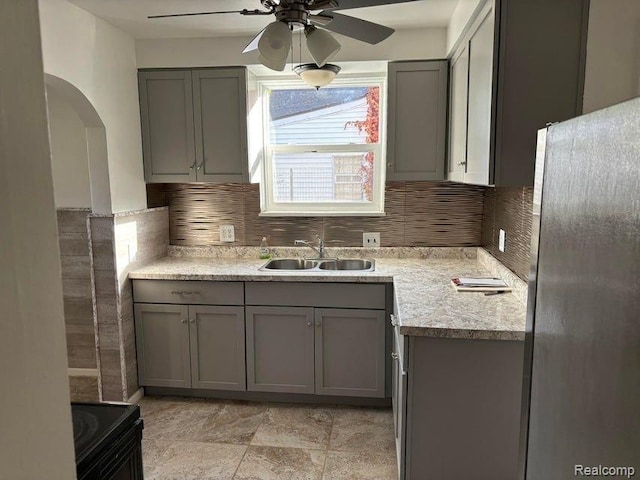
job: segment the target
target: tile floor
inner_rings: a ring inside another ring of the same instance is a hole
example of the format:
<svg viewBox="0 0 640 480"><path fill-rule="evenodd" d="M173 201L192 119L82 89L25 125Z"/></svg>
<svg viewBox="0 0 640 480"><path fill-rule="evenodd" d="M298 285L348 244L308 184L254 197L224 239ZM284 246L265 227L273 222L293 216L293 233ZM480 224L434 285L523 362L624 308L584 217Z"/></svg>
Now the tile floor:
<svg viewBox="0 0 640 480"><path fill-rule="evenodd" d="M145 428L143 434L143 455L145 480L397 480L397 473L392 415L390 410L333 406L317 406L166 397L144 397L140 403Z"/></svg>

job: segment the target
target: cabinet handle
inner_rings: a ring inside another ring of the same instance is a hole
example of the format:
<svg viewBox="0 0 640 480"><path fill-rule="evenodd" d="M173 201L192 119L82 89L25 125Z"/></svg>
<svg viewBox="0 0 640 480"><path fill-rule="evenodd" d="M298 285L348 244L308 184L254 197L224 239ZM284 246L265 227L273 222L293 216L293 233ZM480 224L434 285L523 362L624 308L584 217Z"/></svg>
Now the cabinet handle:
<svg viewBox="0 0 640 480"><path fill-rule="evenodd" d="M388 164L387 162L387 167L391 168L393 165L393 163L389 162Z"/></svg>
<svg viewBox="0 0 640 480"><path fill-rule="evenodd" d="M195 160L194 162L189 168L190 170L194 170L195 166L196 168L196 163L197 163Z"/></svg>
<svg viewBox="0 0 640 480"><path fill-rule="evenodd" d="M399 359L399 354L394 352L392 353L391 354L392 359L397 360Z"/></svg>
<svg viewBox="0 0 640 480"><path fill-rule="evenodd" d="M397 326L398 324L396 316L394 314L390 314L391 324L393 326Z"/></svg>
<svg viewBox="0 0 640 480"><path fill-rule="evenodd" d="M195 323L196 322L195 318L191 318L189 321L191 322L189 323Z"/></svg>
<svg viewBox="0 0 640 480"><path fill-rule="evenodd" d="M201 170L201 169L203 165L203 163L199 163L201 164L198 164L196 168L198 171Z"/></svg>
<svg viewBox="0 0 640 480"><path fill-rule="evenodd" d="M182 320L181 318L181 323L185 324L186 322L187 324L187 319L183 318Z"/></svg>
<svg viewBox="0 0 640 480"><path fill-rule="evenodd" d="M181 290L177 290L175 291L171 291L171 294L178 295L196 295L201 293L198 291L191 291Z"/></svg>
<svg viewBox="0 0 640 480"><path fill-rule="evenodd" d="M457 165L459 166L463 166L467 164L467 162L465 161L461 162L458 162Z"/></svg>
<svg viewBox="0 0 640 480"><path fill-rule="evenodd" d="M316 322L316 327L319 327L317 328L321 327L321 322Z"/></svg>
<svg viewBox="0 0 640 480"><path fill-rule="evenodd" d="M307 322L307 326L310 327L312 326L312 322Z"/></svg>

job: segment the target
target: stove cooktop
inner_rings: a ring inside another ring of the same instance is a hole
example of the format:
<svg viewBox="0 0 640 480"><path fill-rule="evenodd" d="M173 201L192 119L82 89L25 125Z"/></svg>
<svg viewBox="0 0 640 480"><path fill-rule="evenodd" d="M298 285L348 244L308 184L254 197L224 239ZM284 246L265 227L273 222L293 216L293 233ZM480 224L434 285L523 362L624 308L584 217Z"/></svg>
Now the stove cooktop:
<svg viewBox="0 0 640 480"><path fill-rule="evenodd" d="M135 405L101 403L103 404L79 403L71 402L76 460L77 465L111 436L116 435L118 431L126 428L139 418L139 407Z"/></svg>

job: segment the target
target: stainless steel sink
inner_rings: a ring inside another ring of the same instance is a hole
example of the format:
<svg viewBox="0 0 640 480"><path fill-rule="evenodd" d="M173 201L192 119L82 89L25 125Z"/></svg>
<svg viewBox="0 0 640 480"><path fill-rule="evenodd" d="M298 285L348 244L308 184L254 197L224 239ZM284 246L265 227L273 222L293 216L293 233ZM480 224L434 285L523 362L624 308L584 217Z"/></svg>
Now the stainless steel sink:
<svg viewBox="0 0 640 480"><path fill-rule="evenodd" d="M272 259L261 268L271 270L307 270L312 269L317 266L318 262L312 260L294 259Z"/></svg>
<svg viewBox="0 0 640 480"><path fill-rule="evenodd" d="M371 271L374 269L374 265L373 261L369 260L355 259L343 259L339 260L331 260L323 262L318 266L322 270L338 270L345 271L343 270L362 271Z"/></svg>
<svg viewBox="0 0 640 480"><path fill-rule="evenodd" d="M375 265L373 260L351 259L324 259L316 260L294 259L272 259L259 269L264 270L295 271L327 271L327 273L331 271L374 271Z"/></svg>

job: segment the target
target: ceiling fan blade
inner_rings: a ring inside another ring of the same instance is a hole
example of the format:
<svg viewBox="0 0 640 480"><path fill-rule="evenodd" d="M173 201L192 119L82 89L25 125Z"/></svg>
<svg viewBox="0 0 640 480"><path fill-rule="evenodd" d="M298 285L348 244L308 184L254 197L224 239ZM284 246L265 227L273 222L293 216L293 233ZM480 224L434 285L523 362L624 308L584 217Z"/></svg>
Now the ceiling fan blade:
<svg viewBox="0 0 640 480"><path fill-rule="evenodd" d="M242 15L270 15L274 12L271 11L255 10L242 9L244 10L225 11L203 12L173 14L155 15L147 16L148 19L166 18L173 17L186 17L191 16L210 15L223 14L238 13Z"/></svg>
<svg viewBox="0 0 640 480"><path fill-rule="evenodd" d="M334 19L332 16L324 15L316 15L310 14L308 18L313 24L321 26L325 26Z"/></svg>
<svg viewBox="0 0 640 480"><path fill-rule="evenodd" d="M242 53L246 53L258 49L258 44L260 39L264 33L267 27L265 27L249 42L242 52Z"/></svg>
<svg viewBox="0 0 640 480"><path fill-rule="evenodd" d="M391 28L382 25L330 11L321 11L320 16L334 17L328 24L319 24L325 29L371 44L376 44L388 38L395 30Z"/></svg>
<svg viewBox="0 0 640 480"><path fill-rule="evenodd" d="M315 3L318 5L311 8L314 10L322 8L328 10L340 10L356 8L362 8L367 7L410 2L418 0L334 0L334 3L339 4L335 7L330 5L324 6L329 1L321 0Z"/></svg>

